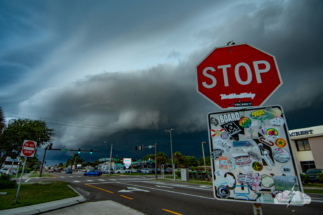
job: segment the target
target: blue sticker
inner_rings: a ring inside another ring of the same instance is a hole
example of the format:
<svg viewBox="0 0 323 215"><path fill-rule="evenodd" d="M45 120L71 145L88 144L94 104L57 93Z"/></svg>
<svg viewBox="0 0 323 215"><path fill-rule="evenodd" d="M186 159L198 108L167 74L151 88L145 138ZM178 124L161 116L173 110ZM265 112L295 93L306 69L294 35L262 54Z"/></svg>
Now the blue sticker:
<svg viewBox="0 0 323 215"><path fill-rule="evenodd" d="M233 147L252 147L253 145L251 141L233 141Z"/></svg>

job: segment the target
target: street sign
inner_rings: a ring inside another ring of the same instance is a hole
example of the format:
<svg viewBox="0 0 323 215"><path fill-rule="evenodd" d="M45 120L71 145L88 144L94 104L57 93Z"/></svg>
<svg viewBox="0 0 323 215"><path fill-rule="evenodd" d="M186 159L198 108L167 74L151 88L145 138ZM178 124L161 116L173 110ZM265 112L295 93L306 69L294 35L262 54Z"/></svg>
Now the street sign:
<svg viewBox="0 0 323 215"><path fill-rule="evenodd" d="M34 155L36 148L36 142L28 140L24 140L23 146L22 147L21 156L30 157L34 157Z"/></svg>
<svg viewBox="0 0 323 215"><path fill-rule="evenodd" d="M280 197L293 190L302 192L302 187L298 170L285 119L282 107L278 106L263 107L244 109L213 113L208 113L208 126L211 154L212 174L214 178L213 185L214 197L219 200L265 204L286 204L289 202L281 203ZM304 200L297 202L292 202L291 204L304 205Z"/></svg>
<svg viewBox="0 0 323 215"><path fill-rule="evenodd" d="M247 44L241 44L243 45L228 46L214 49L197 67L197 91L211 101L221 108L255 106L260 106L282 85L282 81L278 67L274 56L264 52Z"/></svg>
<svg viewBox="0 0 323 215"><path fill-rule="evenodd" d="M150 146L149 144L149 148L152 148L151 144Z"/></svg>
<svg viewBox="0 0 323 215"><path fill-rule="evenodd" d="M61 149L61 151L70 151L70 149Z"/></svg>

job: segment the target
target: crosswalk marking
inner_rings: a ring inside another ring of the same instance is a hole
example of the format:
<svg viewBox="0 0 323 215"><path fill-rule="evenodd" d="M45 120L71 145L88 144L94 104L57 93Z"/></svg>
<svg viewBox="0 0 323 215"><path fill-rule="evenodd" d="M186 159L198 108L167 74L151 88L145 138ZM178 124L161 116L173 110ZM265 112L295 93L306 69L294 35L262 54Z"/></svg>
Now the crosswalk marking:
<svg viewBox="0 0 323 215"><path fill-rule="evenodd" d="M81 182L79 181L72 181L75 183Z"/></svg>
<svg viewBox="0 0 323 215"><path fill-rule="evenodd" d="M100 181L106 181L103 179L97 179Z"/></svg>
<svg viewBox="0 0 323 215"><path fill-rule="evenodd" d="M94 180L85 180L91 182Z"/></svg>

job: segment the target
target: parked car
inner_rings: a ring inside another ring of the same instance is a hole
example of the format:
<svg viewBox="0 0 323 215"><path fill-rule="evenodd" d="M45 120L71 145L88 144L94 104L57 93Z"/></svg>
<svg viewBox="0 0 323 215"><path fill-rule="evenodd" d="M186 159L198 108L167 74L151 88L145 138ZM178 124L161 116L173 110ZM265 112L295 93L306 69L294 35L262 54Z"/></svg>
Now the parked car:
<svg viewBox="0 0 323 215"><path fill-rule="evenodd" d="M56 172L60 173L62 171L59 169L54 169L54 172Z"/></svg>
<svg viewBox="0 0 323 215"><path fill-rule="evenodd" d="M5 174L7 173L8 169L9 168L2 168L0 171L0 173Z"/></svg>
<svg viewBox="0 0 323 215"><path fill-rule="evenodd" d="M87 176L98 176L102 175L102 172L97 170L92 170L88 172L86 172L82 175Z"/></svg>
<svg viewBox="0 0 323 215"><path fill-rule="evenodd" d="M166 168L164 173L172 173L172 169L170 168Z"/></svg>
<svg viewBox="0 0 323 215"><path fill-rule="evenodd" d="M66 175L68 173L72 174L72 169L67 169L65 173Z"/></svg>
<svg viewBox="0 0 323 215"><path fill-rule="evenodd" d="M148 174L152 173L152 169L147 168L143 168L141 171L142 174Z"/></svg>
<svg viewBox="0 0 323 215"><path fill-rule="evenodd" d="M109 174L109 170L106 170L102 173ZM113 170L111 170L111 174L115 174L115 171Z"/></svg>
<svg viewBox="0 0 323 215"><path fill-rule="evenodd" d="M49 173L53 173L54 171L55 170L51 169L47 172Z"/></svg>
<svg viewBox="0 0 323 215"><path fill-rule="evenodd" d="M308 174L310 178L310 181L318 181L319 179L317 175L317 173L323 173L322 169L308 169L306 172L306 174Z"/></svg>
<svg viewBox="0 0 323 215"><path fill-rule="evenodd" d="M161 171L161 169L159 168L157 168L157 173L160 173ZM152 169L152 173L155 174L155 169L156 168Z"/></svg>

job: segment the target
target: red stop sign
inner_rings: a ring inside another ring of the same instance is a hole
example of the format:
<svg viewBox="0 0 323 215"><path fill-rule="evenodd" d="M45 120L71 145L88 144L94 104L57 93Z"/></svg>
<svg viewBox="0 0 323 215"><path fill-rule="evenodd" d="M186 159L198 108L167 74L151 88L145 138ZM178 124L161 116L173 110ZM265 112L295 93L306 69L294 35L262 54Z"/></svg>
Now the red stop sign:
<svg viewBox="0 0 323 215"><path fill-rule="evenodd" d="M22 152L23 156L29 157L34 155L35 149L36 149L36 145L35 142L29 140L25 140L23 145L22 148Z"/></svg>
<svg viewBox="0 0 323 215"><path fill-rule="evenodd" d="M250 103L254 106L261 106L282 84L282 82L277 64L274 56L268 54L247 44L239 45L217 48L197 66L197 70L198 92L200 93L220 107L223 108L233 107L237 104L245 104Z"/></svg>

